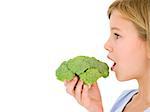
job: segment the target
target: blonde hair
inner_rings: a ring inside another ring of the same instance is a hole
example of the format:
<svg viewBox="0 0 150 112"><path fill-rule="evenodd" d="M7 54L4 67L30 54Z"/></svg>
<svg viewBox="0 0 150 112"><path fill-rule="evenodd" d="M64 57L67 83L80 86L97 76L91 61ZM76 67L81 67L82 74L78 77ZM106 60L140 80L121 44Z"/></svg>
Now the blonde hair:
<svg viewBox="0 0 150 112"><path fill-rule="evenodd" d="M115 1L110 5L107 13L108 13L109 20L113 10L116 10L120 12L122 16L129 20L133 22L133 23L137 29L140 37L144 39L145 41L146 39L150 48L150 0L117 0Z"/></svg>

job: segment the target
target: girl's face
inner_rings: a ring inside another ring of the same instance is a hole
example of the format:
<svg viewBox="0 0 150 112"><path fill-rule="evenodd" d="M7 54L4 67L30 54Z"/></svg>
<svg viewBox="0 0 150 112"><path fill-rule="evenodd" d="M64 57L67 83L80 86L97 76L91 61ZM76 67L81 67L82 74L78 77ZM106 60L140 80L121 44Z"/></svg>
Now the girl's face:
<svg viewBox="0 0 150 112"><path fill-rule="evenodd" d="M125 80L136 79L140 78L143 74L144 75L147 70L147 61L148 63L146 48L146 41L142 40L139 36L137 30L132 22L122 17L120 13L116 10L114 10L111 15L110 20L110 29L111 33L109 38L105 44L105 49L109 51L108 58L112 60L114 62L114 66L113 64L112 69L116 74L117 79L121 81Z"/></svg>

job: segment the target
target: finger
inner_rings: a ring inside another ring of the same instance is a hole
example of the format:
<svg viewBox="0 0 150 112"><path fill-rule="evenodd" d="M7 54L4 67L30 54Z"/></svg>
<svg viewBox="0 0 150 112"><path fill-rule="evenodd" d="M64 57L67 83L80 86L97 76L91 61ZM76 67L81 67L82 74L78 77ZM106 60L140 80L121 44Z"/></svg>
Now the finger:
<svg viewBox="0 0 150 112"><path fill-rule="evenodd" d="M89 86L85 85L83 87L82 95L82 99L86 98L87 96L88 98L88 94Z"/></svg>
<svg viewBox="0 0 150 112"><path fill-rule="evenodd" d="M89 102L88 98L89 98L88 94L89 90L89 86L88 85L84 85L83 88L81 96L81 100L82 104L80 105L84 105L87 104L85 105L89 104Z"/></svg>
<svg viewBox="0 0 150 112"><path fill-rule="evenodd" d="M75 78L67 83L66 85L66 89L67 93L68 93L73 96L74 96L75 92L74 94L74 89L78 80L78 79L75 75Z"/></svg>
<svg viewBox="0 0 150 112"><path fill-rule="evenodd" d="M83 81L81 80L79 80L76 86L75 93L75 97L80 104L81 101L81 97L83 86Z"/></svg>

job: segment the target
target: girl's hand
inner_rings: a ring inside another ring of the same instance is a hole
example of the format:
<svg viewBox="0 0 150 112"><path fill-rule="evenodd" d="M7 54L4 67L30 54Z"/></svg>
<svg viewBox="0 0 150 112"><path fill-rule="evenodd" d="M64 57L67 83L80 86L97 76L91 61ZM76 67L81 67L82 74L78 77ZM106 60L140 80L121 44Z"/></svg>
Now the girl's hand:
<svg viewBox="0 0 150 112"><path fill-rule="evenodd" d="M78 102L80 104L84 107L90 112L103 112L103 110L101 98L100 92L98 87L97 83L95 83L90 86L84 85L82 80L79 80L79 79L76 75L73 80L69 81L65 81L64 84L65 84L67 93L68 93L74 97Z"/></svg>

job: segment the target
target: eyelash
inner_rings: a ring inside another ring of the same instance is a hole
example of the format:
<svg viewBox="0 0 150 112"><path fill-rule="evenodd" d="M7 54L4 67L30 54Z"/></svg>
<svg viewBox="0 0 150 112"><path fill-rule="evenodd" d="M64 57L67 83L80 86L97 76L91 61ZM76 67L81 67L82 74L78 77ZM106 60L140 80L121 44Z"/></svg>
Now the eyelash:
<svg viewBox="0 0 150 112"><path fill-rule="evenodd" d="M115 39L119 39L120 35L116 33L113 34L116 36Z"/></svg>

